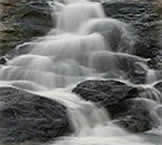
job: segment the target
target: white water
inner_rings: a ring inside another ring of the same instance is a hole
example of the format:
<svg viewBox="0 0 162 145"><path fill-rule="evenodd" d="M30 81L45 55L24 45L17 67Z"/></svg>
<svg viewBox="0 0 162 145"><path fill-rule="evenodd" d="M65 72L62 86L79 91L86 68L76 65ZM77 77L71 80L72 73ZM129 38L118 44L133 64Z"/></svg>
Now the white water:
<svg viewBox="0 0 162 145"><path fill-rule="evenodd" d="M81 34L88 34L95 33L95 32L100 34L103 36L104 36L106 44L110 47L109 50L119 52L131 52L133 48L134 42L134 38L128 30L130 26L127 24L120 21L116 19L108 18L100 18L96 19L92 19L87 22L84 23L83 26L80 27L79 32Z"/></svg>
<svg viewBox="0 0 162 145"><path fill-rule="evenodd" d="M146 81L148 83L152 83L156 81L157 81L156 71L152 69L148 69Z"/></svg>
<svg viewBox="0 0 162 145"><path fill-rule="evenodd" d="M127 145L131 143L133 145L152 145L144 139L139 136L131 134L116 126L111 123L107 114L104 110L103 108L98 108L90 102L86 102L81 99L77 96L68 92L68 89L63 91L62 89L58 89L58 90L46 92L40 92L40 94L49 98L54 99L68 107L69 115L71 119L73 125L75 129L75 131L73 135L68 137L63 137L59 138L57 142L55 142L50 145L77 145L75 144L84 145L96 145L100 144L107 145ZM152 105L152 103L150 100L150 105Z"/></svg>
<svg viewBox="0 0 162 145"><path fill-rule="evenodd" d="M91 19L96 18L104 17L104 13L100 4L99 3L83 2L81 3L73 3L66 6L63 9L60 13L59 17L58 18L58 22L57 26L60 31L67 32L73 32L77 31L80 26L85 22Z"/></svg>
<svg viewBox="0 0 162 145"><path fill-rule="evenodd" d="M101 144L106 145L147 145L151 144L139 136L131 134L118 127L111 124L108 115L103 108L99 108L90 102L86 102L76 95L71 93L70 89L66 89L70 86L92 77L96 78L101 77L105 73L110 72L118 75L118 78L122 78L121 70L119 68L121 62L136 61L143 64L147 63L147 60L142 58L123 53L124 52L129 52L128 46L132 47L133 43L130 35L127 30L127 25L124 23L110 18L106 18L104 12L100 3L88 1L89 0L69 0L65 1L63 0L61 4L58 0L56 7L58 5L57 14L58 21L57 26L57 30L53 30L46 36L30 43L26 43L26 49L30 50L28 54L21 55L9 61L6 66L1 66L0 73L0 80L3 80L2 84L12 85L21 88L29 90L46 97L51 98L65 105L68 109L69 117L75 129L73 136L61 138L58 142L53 143L53 145L97 145ZM155 100L159 98L158 93L149 95ZM22 45L16 48L21 49ZM148 76L152 78L152 74ZM117 32L121 35L116 35Z"/></svg>

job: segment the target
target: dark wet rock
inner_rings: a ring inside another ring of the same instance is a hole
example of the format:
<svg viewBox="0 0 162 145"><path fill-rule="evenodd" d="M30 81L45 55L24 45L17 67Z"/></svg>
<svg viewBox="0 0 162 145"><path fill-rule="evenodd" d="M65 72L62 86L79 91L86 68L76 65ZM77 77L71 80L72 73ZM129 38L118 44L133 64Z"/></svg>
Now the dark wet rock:
<svg viewBox="0 0 162 145"><path fill-rule="evenodd" d="M0 142L5 143L21 143L26 141L31 142L46 142L56 138L57 137L61 136L66 135L72 131L68 120L66 109L64 106L53 100L48 99L40 96L29 93L24 91L9 87L1 87L0 90L0 125Z"/></svg>
<svg viewBox="0 0 162 145"><path fill-rule="evenodd" d="M159 54L152 58L148 63L148 64L150 67L151 68L158 70L162 70L162 50L160 50Z"/></svg>
<svg viewBox="0 0 162 145"><path fill-rule="evenodd" d="M125 106L126 112L122 114L121 115L121 116L114 121L114 123L128 130L129 131L137 133L138 132L142 132L150 130L159 126L160 124L158 117L155 113L151 112L151 110L146 107L146 105L145 101L141 100L128 100L122 103L121 103L119 107L121 107L123 109Z"/></svg>
<svg viewBox="0 0 162 145"><path fill-rule="evenodd" d="M146 83L146 81L148 70L148 65L145 63L143 63L139 61L136 61L132 63L127 63L129 64L128 66L128 70L130 71L125 71L125 72L127 75L127 77L132 83L137 84L142 84Z"/></svg>
<svg viewBox="0 0 162 145"><path fill-rule="evenodd" d="M127 97L134 97L135 94L136 96L137 90L137 89L130 86L125 83L115 80L87 80L89 81L85 81L76 86L73 90L73 92L80 95L83 99L91 101L101 105L101 106L106 108L109 110L112 105L116 105L117 104L121 101L127 99ZM111 111L110 112L111 114Z"/></svg>
<svg viewBox="0 0 162 145"><path fill-rule="evenodd" d="M114 118L118 112L119 114L121 110L117 108L120 103L121 102L130 98L134 98L138 97L143 98L147 98L150 91L147 93L145 88L141 87L132 86L131 84L117 80L87 80L89 81L85 81L77 85L73 90L73 92L80 95L83 99L94 102L97 104L101 105L101 106L106 108L109 112L112 118ZM151 99L151 95L150 98L148 99Z"/></svg>
<svg viewBox="0 0 162 145"><path fill-rule="evenodd" d="M153 111L152 111L155 105L159 100L157 99L159 99L155 91L150 88L146 88L141 86L132 86L131 84L122 82L115 80L90 80L83 82L76 86L73 90L74 93L78 94L83 98L90 101L94 102L99 105L105 108L108 112L112 120L115 120L115 124L116 123L123 127L132 132L141 132L152 129L154 127L158 126L159 124L157 117Z"/></svg>
<svg viewBox="0 0 162 145"><path fill-rule="evenodd" d="M159 24L160 16L158 12L156 10L156 6L150 1L145 0L137 1L123 0L125 1L112 1L103 3L104 8L106 15L113 18L118 19L126 23L130 24L134 27L137 38L135 44L134 49L132 52L133 54L147 58L151 57L152 58L156 56L159 52L159 47L160 47L158 43L160 28L161 30L161 25Z"/></svg>
<svg viewBox="0 0 162 145"><path fill-rule="evenodd" d="M7 57L3 56L1 57L0 58L0 64L5 65L6 64L8 60Z"/></svg>
<svg viewBox="0 0 162 145"><path fill-rule="evenodd" d="M109 111L112 117L112 119L115 119L123 115L124 113L124 116L127 116L130 110L133 109L132 111L136 112L136 108L135 107L140 108L143 104L143 108L149 112L154 110L153 109L156 105L160 103L161 94L155 89L153 88L147 88L140 86L132 90L132 91L134 94L134 96L129 99L129 96L125 97L127 98L123 100L118 103L108 107L108 111ZM141 103L139 103L139 107L138 106L138 102L140 102L141 100ZM137 117L138 119L138 116Z"/></svg>
<svg viewBox="0 0 162 145"><path fill-rule="evenodd" d="M118 106L122 111L118 116L114 123L128 130L128 131L135 132L142 132L150 130L150 129L158 127L160 124L158 117L154 111L153 110L153 109L156 105L156 103L152 101L145 99L141 99L142 98L138 99L131 99L121 102Z"/></svg>
<svg viewBox="0 0 162 145"><path fill-rule="evenodd" d="M44 35L50 30L54 23L51 14L51 10L48 4L48 0L1 0L0 3L0 27L0 55L4 54L15 47L17 45L30 40L35 37Z"/></svg>

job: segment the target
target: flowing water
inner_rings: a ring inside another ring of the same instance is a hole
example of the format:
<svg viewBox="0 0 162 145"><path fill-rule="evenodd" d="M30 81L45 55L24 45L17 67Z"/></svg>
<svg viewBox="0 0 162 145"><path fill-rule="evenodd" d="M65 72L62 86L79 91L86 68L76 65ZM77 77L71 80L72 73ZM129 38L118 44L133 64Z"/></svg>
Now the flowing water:
<svg viewBox="0 0 162 145"><path fill-rule="evenodd" d="M103 108L96 107L93 103L82 100L79 96L71 93L71 87L84 80L96 78L100 79L109 72L109 78L113 78L110 74L114 74L117 79L122 79L126 78L123 76L129 67L137 62L141 64L141 66L145 66L148 60L128 54L133 48L133 37L130 32L128 25L118 20L110 18L106 18L102 7L100 3L96 1L95 2L86 0L59 0L54 2L54 9L57 9L57 27L52 30L48 35L31 42L26 43L16 47L25 54L16 57L8 61L7 65L3 66L0 66L0 79L2 85L9 85L28 90L46 97L56 100L68 108L69 117L75 129L74 134L68 137L64 137L53 143L53 145L100 145L98 144L107 145L129 145L127 144L136 145L160 145L156 138L149 142L148 139L151 134L139 136L131 134L120 128L112 124L111 123L107 114ZM147 74L146 82L149 83L149 88L146 95L152 97L159 103L159 92L155 89L154 93L152 93L153 85L151 84L157 80L153 70L143 67ZM161 117L161 106L155 108ZM143 85L144 88L148 86ZM27 54L23 52L28 52Z"/></svg>

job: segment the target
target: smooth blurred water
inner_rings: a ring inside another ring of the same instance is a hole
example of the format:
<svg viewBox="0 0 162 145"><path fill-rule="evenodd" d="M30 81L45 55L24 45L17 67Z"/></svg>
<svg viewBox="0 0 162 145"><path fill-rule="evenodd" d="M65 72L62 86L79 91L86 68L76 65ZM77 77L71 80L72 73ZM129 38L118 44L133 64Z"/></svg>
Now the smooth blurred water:
<svg viewBox="0 0 162 145"><path fill-rule="evenodd" d="M56 0L58 1L53 1L54 7L57 11L57 27L52 30L47 35L32 42L22 44L17 46L17 50L21 51L23 55L18 56L8 61L7 65L0 66L0 78L2 86L7 85L12 86L30 91L52 99L56 100L67 107L70 119L75 131L71 136L61 138L52 145L131 145L160 145L162 141L158 138L162 137L160 128L155 131L139 135L134 135L110 123L108 115L103 108L96 107L93 103L83 100L78 96L71 93L70 87L82 81L92 78L102 78L103 75L109 73L113 74L118 79L124 79L127 71L134 65L138 65L147 73L146 78L146 82L149 85L142 84L141 86L146 90L139 95L145 98L153 100L158 104L155 110L161 120L161 110L160 102L161 94L153 87L153 83L157 80L155 72L147 67L148 59L144 59L127 53L132 51L134 43L132 33L130 33L128 25L118 20L110 18L106 18L101 3L96 1L80 0ZM127 80L123 82L130 83L128 77Z"/></svg>

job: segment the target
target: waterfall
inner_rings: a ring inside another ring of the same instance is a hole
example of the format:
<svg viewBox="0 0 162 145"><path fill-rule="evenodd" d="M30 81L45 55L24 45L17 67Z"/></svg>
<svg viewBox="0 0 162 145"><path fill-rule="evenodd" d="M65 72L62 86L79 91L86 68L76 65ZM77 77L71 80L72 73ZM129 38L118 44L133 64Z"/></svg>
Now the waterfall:
<svg viewBox="0 0 162 145"><path fill-rule="evenodd" d="M157 81L156 71L152 69L148 69L146 81L148 83L152 83Z"/></svg>
<svg viewBox="0 0 162 145"><path fill-rule="evenodd" d="M100 4L99 3L95 3L87 2L85 3L73 3L64 7L62 11L60 13L58 20L57 28L62 31L65 32L75 32L79 27L80 26L85 22L91 19L96 18L104 17L104 13L102 9Z"/></svg>
<svg viewBox="0 0 162 145"><path fill-rule="evenodd" d="M104 37L105 41L110 48L109 49L109 50L119 52L131 52L133 48L134 43L134 39L130 32L128 30L130 26L127 24L116 19L108 18L94 18L96 19L92 19L86 22L80 27L79 32L79 33L84 34L88 34L95 33L95 32L100 34Z"/></svg>
<svg viewBox="0 0 162 145"><path fill-rule="evenodd" d="M111 123L107 113L104 109L99 107L91 102L86 101L82 99L77 95L72 93L71 86L90 78L101 78L106 74L111 78L115 77L118 79L130 79L125 77L126 74L129 69L139 63L143 66L145 66L149 60L129 54L132 50L134 43L132 39L133 37L128 28L129 26L123 22L112 18L106 18L101 3L91 0L53 0L54 6L55 9L57 6L57 26L45 36L31 42L22 44L16 48L24 53L8 61L6 65L0 66L0 79L2 83L24 89L57 101L67 107L68 114L75 131L71 136L58 139L59 140L52 145L97 145L101 144L106 145L150 145L145 140L138 136L130 133ZM154 71L150 69L146 68L147 74L147 83L152 83L156 78ZM159 92L150 93L150 89L146 94L141 94L144 96L148 96L159 103ZM157 113L160 114L161 106Z"/></svg>
<svg viewBox="0 0 162 145"><path fill-rule="evenodd" d="M48 98L56 100L62 104L66 105L67 106L70 119L75 130L75 131L72 136L66 137L61 137L54 143L50 145L66 145L64 144L73 145L77 144L84 145L96 145L100 144L111 145L119 145L117 144L123 145L131 143L133 145L149 145L149 143L146 143L143 139L136 135L133 135L118 127L110 122L108 115L104 110L103 108L99 108L90 102L87 102L83 100L78 96L69 92L69 89L57 89L59 90L41 92L37 93L47 97Z"/></svg>

